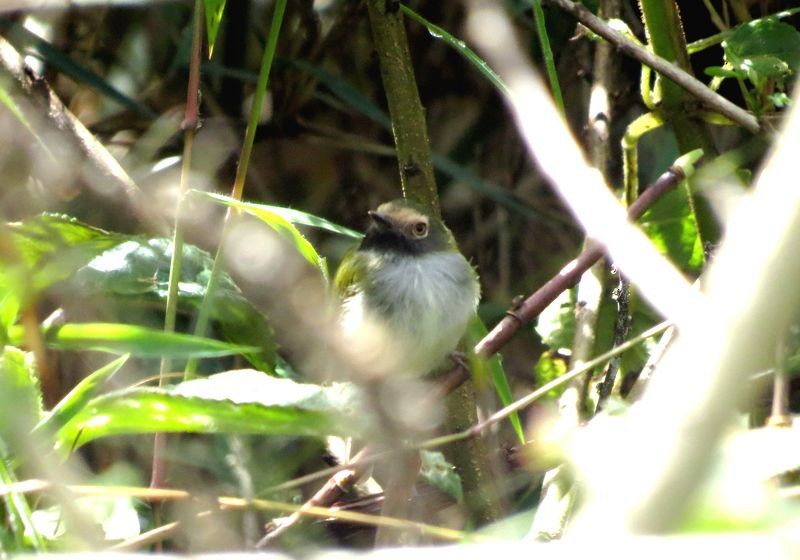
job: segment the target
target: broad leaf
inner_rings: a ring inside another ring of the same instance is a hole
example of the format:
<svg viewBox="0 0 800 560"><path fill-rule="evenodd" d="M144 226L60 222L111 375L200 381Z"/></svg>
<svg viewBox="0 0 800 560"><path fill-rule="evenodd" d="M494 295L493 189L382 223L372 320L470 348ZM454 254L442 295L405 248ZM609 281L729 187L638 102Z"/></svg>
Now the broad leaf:
<svg viewBox="0 0 800 560"><path fill-rule="evenodd" d="M160 327L160 315L153 316L152 307L155 302L160 309L165 303L168 291L169 270L172 247L170 240L161 238L149 239L131 238L94 259L79 271L70 284L76 298L96 298L103 295L108 302L103 304L110 316L134 316L133 321ZM263 314L244 298L230 277L222 273L211 309L211 317L217 326L222 338L229 342L258 348L258 350L246 353L245 357L255 366L269 372L274 368L276 350L272 330ZM183 262L178 290L179 312L193 314L201 304L213 264L213 258L206 252L188 244L183 247Z"/></svg>
<svg viewBox="0 0 800 560"><path fill-rule="evenodd" d="M62 426L80 411L92 398L96 397L103 386L128 360L130 355L126 354L99 369L80 381L36 426L33 431L46 434L50 434Z"/></svg>
<svg viewBox="0 0 800 560"><path fill-rule="evenodd" d="M316 436L352 434L353 424L345 430L344 416L352 417L359 408L357 395L351 387L343 384L326 387L297 383L284 379L278 379L253 370L238 370L186 382L172 389L141 388L116 392L94 399L57 432L57 449L71 449L98 438L115 435L163 432L222 433L241 433L271 435Z"/></svg>
<svg viewBox="0 0 800 560"><path fill-rule="evenodd" d="M68 323L49 330L45 335L45 342L50 347L61 350L90 350L121 354L129 353L137 356L185 358L194 357L217 357L256 351L254 347L242 346L187 334L175 333L135 325L112 323ZM22 327L14 327L9 332L11 343L20 343L24 334Z"/></svg>
<svg viewBox="0 0 800 560"><path fill-rule="evenodd" d="M92 227L67 216L54 214L43 214L23 222L6 225L13 239L17 261L6 259L6 271L15 270L20 273L24 272L25 284L24 288L28 293L41 291L56 283L64 280L104 251L124 241L125 237ZM12 282L14 277L10 276L7 281Z"/></svg>
<svg viewBox="0 0 800 560"><path fill-rule="evenodd" d="M196 191L218 202L243 211L255 216L293 245L297 252L313 266L322 272L323 276L327 279L327 272L325 262L319 255L311 244L283 214L283 212L276 212L272 206L253 204L240 201L231 198L200 191Z"/></svg>
<svg viewBox="0 0 800 560"><path fill-rule="evenodd" d="M783 80L800 67L800 33L792 26L781 22L774 18L764 18L740 26L722 43L726 59L734 69L747 76L757 88L761 89L767 79Z"/></svg>

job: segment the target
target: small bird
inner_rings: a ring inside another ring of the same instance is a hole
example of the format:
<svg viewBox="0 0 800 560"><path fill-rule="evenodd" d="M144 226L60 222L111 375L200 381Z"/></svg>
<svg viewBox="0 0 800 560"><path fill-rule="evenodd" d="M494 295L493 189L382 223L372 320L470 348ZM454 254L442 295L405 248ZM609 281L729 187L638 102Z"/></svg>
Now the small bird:
<svg viewBox="0 0 800 560"><path fill-rule="evenodd" d="M369 214L371 222L358 248L346 256L336 273L334 285L342 299L341 322L343 333L351 355L357 356L361 370L377 377L397 375L422 376L436 369L456 348L476 310L480 295L478 278L474 269L458 249L453 235L440 218L428 214L421 205L399 198L381 205Z"/></svg>

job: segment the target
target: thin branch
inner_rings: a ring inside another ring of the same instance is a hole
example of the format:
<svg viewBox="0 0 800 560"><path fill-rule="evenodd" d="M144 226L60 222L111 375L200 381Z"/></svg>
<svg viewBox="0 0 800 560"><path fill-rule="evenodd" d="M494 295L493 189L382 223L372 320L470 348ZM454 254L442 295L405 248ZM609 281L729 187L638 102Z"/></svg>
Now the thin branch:
<svg viewBox="0 0 800 560"><path fill-rule="evenodd" d="M582 24L617 47L620 51L646 65L674 82L702 102L705 106L727 117L734 122L755 134L760 132L761 127L757 119L751 114L715 92L698 80L667 60L657 56L645 48L629 40L601 19L594 15L585 7L570 0L544 0L550 4L559 8L573 16Z"/></svg>
<svg viewBox="0 0 800 560"><path fill-rule="evenodd" d="M159 230L161 226L146 207L144 197L135 182L111 154L64 104L52 89L44 78L34 76L25 65L23 58L5 38L0 37L0 78L7 76L12 79L26 103L20 103L19 108L28 121L41 123L48 126L48 132L55 133L58 139L84 157L86 164L73 163L89 185L99 187L95 190L101 194L123 195L130 202L134 212L139 220L150 227ZM58 165L70 165L70 163L61 161Z"/></svg>

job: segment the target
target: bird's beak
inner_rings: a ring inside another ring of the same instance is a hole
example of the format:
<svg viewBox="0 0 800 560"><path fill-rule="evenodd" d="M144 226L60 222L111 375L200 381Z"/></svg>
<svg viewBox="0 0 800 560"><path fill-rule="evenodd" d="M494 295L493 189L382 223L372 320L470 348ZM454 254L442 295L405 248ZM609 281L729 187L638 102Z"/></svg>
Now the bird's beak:
<svg viewBox="0 0 800 560"><path fill-rule="evenodd" d="M393 220L386 214L382 212L369 210L368 213L369 217L372 219L373 223L381 229L385 230L392 229L395 225Z"/></svg>

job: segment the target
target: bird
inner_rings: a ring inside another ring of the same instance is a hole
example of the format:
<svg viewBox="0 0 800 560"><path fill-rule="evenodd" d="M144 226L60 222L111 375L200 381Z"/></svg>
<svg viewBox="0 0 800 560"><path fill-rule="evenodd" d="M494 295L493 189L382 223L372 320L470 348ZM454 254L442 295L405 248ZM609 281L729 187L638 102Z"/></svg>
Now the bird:
<svg viewBox="0 0 800 560"><path fill-rule="evenodd" d="M387 202L368 212L370 223L359 245L343 259L334 278L334 287L341 299L340 321L342 333L351 355L356 357L360 370L375 378L394 376L420 377L432 373L455 351L476 311L480 296L479 280L475 269L459 250L453 235L441 219L416 202L404 198Z"/></svg>

